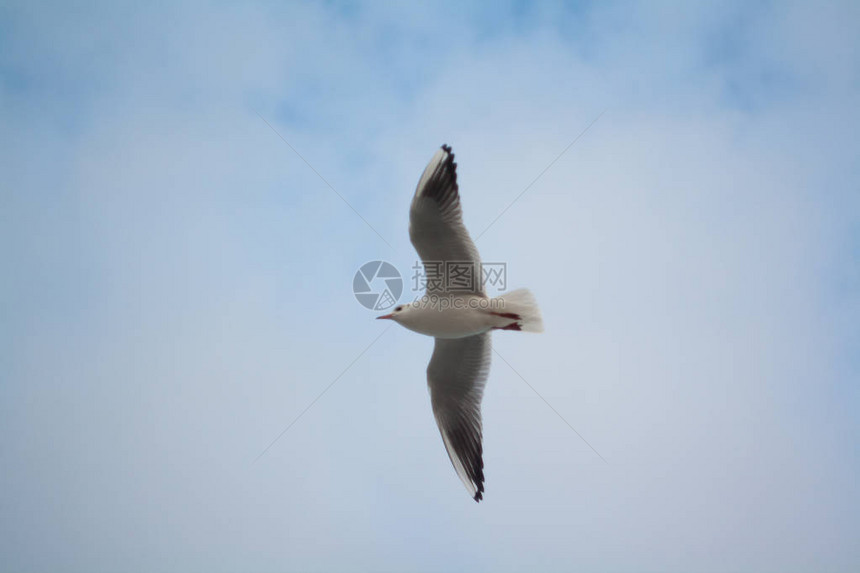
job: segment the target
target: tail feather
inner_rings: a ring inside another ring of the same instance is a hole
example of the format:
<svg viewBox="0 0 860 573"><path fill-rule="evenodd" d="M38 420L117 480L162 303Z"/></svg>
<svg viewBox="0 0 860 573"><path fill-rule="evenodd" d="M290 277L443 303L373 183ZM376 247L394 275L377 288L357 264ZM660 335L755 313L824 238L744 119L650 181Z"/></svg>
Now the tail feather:
<svg viewBox="0 0 860 573"><path fill-rule="evenodd" d="M509 327L506 329L532 332L543 332L543 324L540 310L533 294L526 287L512 291L502 296L494 298L494 314L501 316L516 317L518 328Z"/></svg>

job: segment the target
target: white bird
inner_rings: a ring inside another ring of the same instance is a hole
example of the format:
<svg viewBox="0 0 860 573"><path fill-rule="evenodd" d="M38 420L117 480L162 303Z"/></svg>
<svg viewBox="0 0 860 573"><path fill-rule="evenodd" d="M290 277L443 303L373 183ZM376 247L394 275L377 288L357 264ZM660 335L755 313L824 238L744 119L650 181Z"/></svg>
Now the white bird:
<svg viewBox="0 0 860 573"><path fill-rule="evenodd" d="M410 210L410 238L424 264L427 281L427 294L413 303L397 306L392 313L377 318L390 319L415 332L435 337L435 348L426 372L433 412L449 457L458 475L475 501L482 500L484 489L481 402L491 362L491 330L542 331L541 315L534 297L527 289L515 290L502 297L490 298L485 294L479 254L463 223L454 157L450 147L444 144L429 162L418 183ZM446 285L447 276L430 276L459 265L472 268L473 285Z"/></svg>

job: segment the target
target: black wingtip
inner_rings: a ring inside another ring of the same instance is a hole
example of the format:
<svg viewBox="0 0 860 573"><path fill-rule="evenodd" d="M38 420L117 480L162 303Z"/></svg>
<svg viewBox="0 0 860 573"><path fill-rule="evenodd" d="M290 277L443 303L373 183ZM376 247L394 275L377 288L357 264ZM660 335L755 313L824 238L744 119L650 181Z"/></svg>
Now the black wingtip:
<svg viewBox="0 0 860 573"><path fill-rule="evenodd" d="M446 144L441 145L441 149L447 153L447 158L445 159L444 164L454 171L456 172L457 165L454 160L455 160L455 155L452 150L452 147Z"/></svg>
<svg viewBox="0 0 860 573"><path fill-rule="evenodd" d="M416 193L420 196L434 199L444 208L448 207L451 202L459 202L457 178L457 165L454 161L454 156L450 146L444 144L440 147L445 153L444 157L437 163L433 161L426 167ZM439 155L437 151L434 159ZM422 181L426 182L421 186Z"/></svg>
<svg viewBox="0 0 860 573"><path fill-rule="evenodd" d="M479 480L476 485L477 485L477 490L473 498L476 502L480 502L483 498L484 486L483 465L483 461L481 458L480 465L479 476Z"/></svg>
<svg viewBox="0 0 860 573"><path fill-rule="evenodd" d="M440 148L448 154L446 161L447 162L453 163L455 156L455 154L454 154L451 146L447 144L443 144ZM453 165L456 166L456 164Z"/></svg>

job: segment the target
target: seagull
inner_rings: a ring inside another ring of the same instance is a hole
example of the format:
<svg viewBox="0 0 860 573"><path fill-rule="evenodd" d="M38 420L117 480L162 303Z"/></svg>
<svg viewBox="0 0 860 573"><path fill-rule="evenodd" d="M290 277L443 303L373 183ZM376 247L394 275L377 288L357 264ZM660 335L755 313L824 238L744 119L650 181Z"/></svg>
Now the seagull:
<svg viewBox="0 0 860 573"><path fill-rule="evenodd" d="M411 303L397 306L391 313L376 318L392 320L410 330L435 338L435 347L427 369L427 378L433 413L450 460L458 476L476 503L483 498L484 484L481 407L483 392L489 374L491 358L491 330L538 332L543 330L541 315L534 297L527 289L517 289L500 297L490 298L485 294L479 253L463 222L454 156L451 146L442 145L429 162L418 183L410 208L410 238L423 263L427 280L426 295ZM472 271L471 280L454 281L451 269ZM439 276L440 270L449 276Z"/></svg>

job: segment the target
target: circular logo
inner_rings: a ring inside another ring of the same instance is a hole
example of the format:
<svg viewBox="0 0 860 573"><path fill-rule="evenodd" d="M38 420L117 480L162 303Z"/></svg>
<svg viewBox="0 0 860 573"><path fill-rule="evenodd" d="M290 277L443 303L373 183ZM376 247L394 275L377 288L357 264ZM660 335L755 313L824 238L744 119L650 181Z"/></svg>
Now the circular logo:
<svg viewBox="0 0 860 573"><path fill-rule="evenodd" d="M361 266L355 274L353 282L353 291L358 302L368 309L376 311L384 311L394 306L401 296L403 289L403 283L400 273L392 264L384 261L371 261Z"/></svg>

